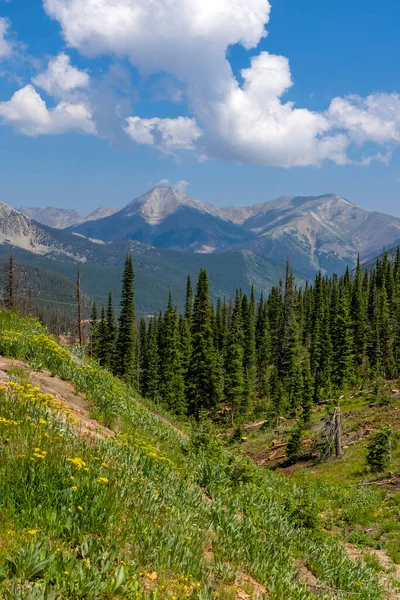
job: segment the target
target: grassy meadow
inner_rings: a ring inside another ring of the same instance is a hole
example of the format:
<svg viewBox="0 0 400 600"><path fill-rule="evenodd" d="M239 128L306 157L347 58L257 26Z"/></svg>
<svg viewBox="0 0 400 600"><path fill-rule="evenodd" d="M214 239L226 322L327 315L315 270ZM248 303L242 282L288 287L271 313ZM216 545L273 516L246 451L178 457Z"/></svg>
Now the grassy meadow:
<svg viewBox="0 0 400 600"><path fill-rule="evenodd" d="M270 600L310 600L314 598L384 599L382 569L373 557L353 561L343 546L346 536L328 515L344 514L355 531L364 525L378 505L385 507L386 492L374 488L329 484L306 477L287 479L227 450L206 421L191 427L188 439L175 428L156 417L128 387L105 370L58 345L36 321L2 311L0 315L0 355L25 361L26 369L15 368L0 386L0 597L40 600L124 598L162 599L263 598ZM30 372L48 370L52 376L71 382L77 391L84 394L91 406L91 416L114 430L114 435L85 438L80 435L77 419L55 398L29 383Z"/></svg>

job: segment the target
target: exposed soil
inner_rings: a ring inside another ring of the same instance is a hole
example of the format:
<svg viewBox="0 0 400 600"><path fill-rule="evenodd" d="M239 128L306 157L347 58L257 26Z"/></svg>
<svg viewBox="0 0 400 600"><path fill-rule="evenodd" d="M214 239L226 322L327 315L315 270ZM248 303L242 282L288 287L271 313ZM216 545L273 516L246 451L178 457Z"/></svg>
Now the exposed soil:
<svg viewBox="0 0 400 600"><path fill-rule="evenodd" d="M97 437L103 437L116 435L112 430L102 425L88 416L93 407L86 399L84 395L76 392L72 384L57 377L52 377L49 371L36 372L32 372L27 369L26 364L20 360L0 357L0 381L9 382L9 372L13 367L17 367L26 371L29 377L29 380L32 385L41 388L42 392L46 394L52 394L57 401L61 402L74 418L79 420L78 429L81 436L90 438Z"/></svg>
<svg viewBox="0 0 400 600"><path fill-rule="evenodd" d="M376 558L379 562L384 571L384 574L381 578L385 593L385 598L388 600L400 600L400 587L397 586L395 582L400 580L400 565L395 564L389 556L384 551L371 548L368 548L368 553ZM364 561L364 555L362 551L351 543L347 543L345 549L350 559L354 562L358 560Z"/></svg>

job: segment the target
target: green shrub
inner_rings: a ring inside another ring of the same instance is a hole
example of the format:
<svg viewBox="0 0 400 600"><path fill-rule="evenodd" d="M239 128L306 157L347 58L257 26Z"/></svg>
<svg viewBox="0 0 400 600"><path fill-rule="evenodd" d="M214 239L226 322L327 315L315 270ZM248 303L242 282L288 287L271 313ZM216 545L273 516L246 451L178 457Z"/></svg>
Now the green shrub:
<svg viewBox="0 0 400 600"><path fill-rule="evenodd" d="M367 463L371 471L375 473L380 472L389 467L391 456L391 451L395 446L395 439L392 430L387 426L386 426L375 433L371 442L368 447L367 456Z"/></svg>

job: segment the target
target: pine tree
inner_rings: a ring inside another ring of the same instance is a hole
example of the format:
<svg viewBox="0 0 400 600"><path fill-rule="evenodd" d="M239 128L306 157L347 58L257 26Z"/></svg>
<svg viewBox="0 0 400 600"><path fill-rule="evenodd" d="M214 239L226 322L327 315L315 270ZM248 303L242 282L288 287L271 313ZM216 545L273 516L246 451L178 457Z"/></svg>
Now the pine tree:
<svg viewBox="0 0 400 600"><path fill-rule="evenodd" d="M201 410L215 408L221 400L221 393L217 359L213 337L213 329L212 308L209 293L209 284L206 270L202 268L199 274L193 311L192 330L192 351L187 383L187 394L190 405L190 411L198 418Z"/></svg>
<svg viewBox="0 0 400 600"><path fill-rule="evenodd" d="M161 377L161 393L163 400L168 408L175 413L182 415L186 413L186 407L184 391L184 381L179 339L177 310L172 303L172 296L170 292L169 297L168 306L164 316L163 325L163 353L160 365Z"/></svg>
<svg viewBox="0 0 400 600"><path fill-rule="evenodd" d="M138 344L137 345L138 369L138 377L139 389L142 395L144 395L145 383L144 385L146 362L146 358L148 350L147 347L147 330L145 318L141 318L139 323L139 327L137 339Z"/></svg>
<svg viewBox="0 0 400 600"><path fill-rule="evenodd" d="M134 270L131 255L127 255L125 263L122 286L121 303L121 308L116 349L116 356L115 373L129 383L135 382L135 323L134 296Z"/></svg>
<svg viewBox="0 0 400 600"><path fill-rule="evenodd" d="M98 327L98 346L97 357L101 366L107 366L108 361L107 348L106 344L107 336L106 315L104 305L101 310L101 314L100 321Z"/></svg>
<svg viewBox="0 0 400 600"><path fill-rule="evenodd" d="M98 332L99 328L97 308L96 302L93 302L90 323L90 332L91 338L90 336L91 341L90 354L95 357L99 356L98 355L99 345L99 334Z"/></svg>
<svg viewBox="0 0 400 600"><path fill-rule="evenodd" d="M254 288L252 285L250 302L247 301L247 296L243 295L242 306L243 320L244 342L243 346L244 354L243 362L244 372L244 384L245 396L244 398L247 411L251 410L253 406L255 397L256 377L256 352L255 329L255 318L256 304L254 292Z"/></svg>
<svg viewBox="0 0 400 600"><path fill-rule="evenodd" d="M225 399L230 406L232 422L235 422L236 418L243 412L245 395L244 390L244 376L243 361L244 357L243 344L243 328L241 304L242 304L238 289L237 291L232 316L231 326L228 334L226 347L225 364L225 385L224 389L225 395Z"/></svg>
<svg viewBox="0 0 400 600"><path fill-rule="evenodd" d="M354 357L353 350L353 331L350 312L349 300L345 290L342 291L339 301L339 307L336 319L336 346L334 346L334 380L338 388L350 383L354 375L353 362Z"/></svg>
<svg viewBox="0 0 400 600"><path fill-rule="evenodd" d="M258 398L266 398L268 391L268 368L271 362L271 344L268 317L268 306L264 299L262 294L258 304L255 335L256 343L256 386Z"/></svg>
<svg viewBox="0 0 400 600"><path fill-rule="evenodd" d="M296 307L297 296L294 285L294 277L288 262L286 270L285 289L283 308L283 322L280 357L279 370L291 409L295 409L300 399L301 388L300 381L300 351L299 328L297 317Z"/></svg>
<svg viewBox="0 0 400 600"><path fill-rule="evenodd" d="M110 292L108 296L108 300L106 312L106 334L104 342L105 344L105 348L104 350L106 358L106 365L112 370L114 370L115 360L115 350L116 344L117 328L114 311L112 293Z"/></svg>
<svg viewBox="0 0 400 600"><path fill-rule="evenodd" d="M283 323L283 312L282 293L280 289L276 287L273 287L268 299L268 318L270 334L271 354L271 363L276 366L279 366L281 345Z"/></svg>
<svg viewBox="0 0 400 600"><path fill-rule="evenodd" d="M366 306L362 286L362 278L360 260L360 258L358 254L356 271L352 287L351 312L351 316L353 323L354 355L357 367L361 367L365 359L366 345Z"/></svg>
<svg viewBox="0 0 400 600"><path fill-rule="evenodd" d="M158 321L155 317L150 321L148 329L146 348L147 349L144 367L144 372L143 395L156 402L160 401L160 365L158 347Z"/></svg>
<svg viewBox="0 0 400 600"><path fill-rule="evenodd" d="M6 309L13 311L17 309L17 297L15 265L13 250L11 247L5 271L5 281L3 302Z"/></svg>
<svg viewBox="0 0 400 600"><path fill-rule="evenodd" d="M313 378L311 374L310 363L308 357L302 362L301 373L302 387L301 394L301 398L302 418L305 425L308 425L310 418L313 405L314 395L314 383Z"/></svg>

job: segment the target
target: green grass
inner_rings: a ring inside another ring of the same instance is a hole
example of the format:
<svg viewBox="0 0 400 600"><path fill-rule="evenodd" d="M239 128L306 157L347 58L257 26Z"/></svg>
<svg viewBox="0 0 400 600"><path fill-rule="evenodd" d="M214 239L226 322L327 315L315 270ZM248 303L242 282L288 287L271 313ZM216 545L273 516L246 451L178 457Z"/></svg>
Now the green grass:
<svg viewBox="0 0 400 600"><path fill-rule="evenodd" d="M236 598L240 572L266 587L266 600L305 600L340 597L342 590L348 599L379 600L383 597L375 564L352 563L321 511L347 510L349 522L358 523L361 515L381 500L374 490L350 490L343 497L343 489L305 480L294 482L257 467L225 450L207 427L194 431L190 442L134 399L134 392L93 363L84 363L56 344L37 322L1 311L0 316L0 354L24 359L32 369L45 369L72 382L77 390L84 393L105 422L121 432L111 438L86 441L79 437L73 419L53 400L25 382L19 373L14 373L15 382L0 389L0 565L0 594L5 598L53 599L58 598L200 598ZM318 578L322 594L317 595L299 579L296 564L300 559Z"/></svg>

